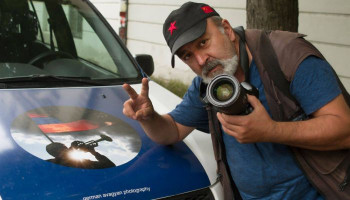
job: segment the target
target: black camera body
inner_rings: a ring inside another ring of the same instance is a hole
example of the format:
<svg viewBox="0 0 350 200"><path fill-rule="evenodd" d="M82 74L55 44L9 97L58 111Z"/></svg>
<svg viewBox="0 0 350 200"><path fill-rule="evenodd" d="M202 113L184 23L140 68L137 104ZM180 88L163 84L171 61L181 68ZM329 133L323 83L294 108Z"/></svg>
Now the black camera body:
<svg viewBox="0 0 350 200"><path fill-rule="evenodd" d="M239 83L239 82L235 77L228 75L218 75L213 78L209 83L206 90L206 95L203 100L211 104L220 112L231 115L245 115L251 113L253 109L249 103L247 98L247 94L256 96L258 99L259 95L258 89L246 82Z"/></svg>

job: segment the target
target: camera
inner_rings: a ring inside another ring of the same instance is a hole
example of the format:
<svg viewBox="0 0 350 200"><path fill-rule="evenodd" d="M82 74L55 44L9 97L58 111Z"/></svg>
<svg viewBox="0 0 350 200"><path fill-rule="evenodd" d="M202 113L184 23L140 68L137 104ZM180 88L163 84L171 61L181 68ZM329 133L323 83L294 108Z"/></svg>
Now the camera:
<svg viewBox="0 0 350 200"><path fill-rule="evenodd" d="M239 82L235 77L228 75L218 75L213 78L209 83L206 90L206 95L204 101L211 104L220 112L231 115L245 115L251 113L253 109L249 103L247 98L247 94L256 96L258 99L259 95L258 89L254 87L250 84L246 82L239 83Z"/></svg>

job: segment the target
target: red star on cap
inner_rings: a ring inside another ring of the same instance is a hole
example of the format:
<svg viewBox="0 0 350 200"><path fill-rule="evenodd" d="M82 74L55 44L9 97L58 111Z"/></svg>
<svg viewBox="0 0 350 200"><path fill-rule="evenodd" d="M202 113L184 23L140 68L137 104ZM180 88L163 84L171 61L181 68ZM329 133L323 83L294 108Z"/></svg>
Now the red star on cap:
<svg viewBox="0 0 350 200"><path fill-rule="evenodd" d="M173 31L177 29L176 25L175 27L176 21L175 21L171 23L169 28L168 31L170 31L171 35L173 34Z"/></svg>
<svg viewBox="0 0 350 200"><path fill-rule="evenodd" d="M215 11L209 6L204 6L200 8L207 14Z"/></svg>

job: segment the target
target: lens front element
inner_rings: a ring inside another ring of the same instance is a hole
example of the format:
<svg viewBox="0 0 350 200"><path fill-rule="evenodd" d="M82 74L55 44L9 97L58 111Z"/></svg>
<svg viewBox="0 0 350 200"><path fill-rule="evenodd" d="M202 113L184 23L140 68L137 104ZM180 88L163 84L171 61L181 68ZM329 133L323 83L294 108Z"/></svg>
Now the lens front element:
<svg viewBox="0 0 350 200"><path fill-rule="evenodd" d="M223 84L218 84L214 89L214 95L217 100L221 101L225 101L229 100L232 96L234 92L234 90L232 86L232 84L226 83L221 83Z"/></svg>
<svg viewBox="0 0 350 200"><path fill-rule="evenodd" d="M233 76L222 74L215 77L209 82L207 88L206 93L206 97L209 103L213 105L218 111L228 114L239 114L243 113L246 109L246 95L244 89L242 89L240 84L238 80Z"/></svg>

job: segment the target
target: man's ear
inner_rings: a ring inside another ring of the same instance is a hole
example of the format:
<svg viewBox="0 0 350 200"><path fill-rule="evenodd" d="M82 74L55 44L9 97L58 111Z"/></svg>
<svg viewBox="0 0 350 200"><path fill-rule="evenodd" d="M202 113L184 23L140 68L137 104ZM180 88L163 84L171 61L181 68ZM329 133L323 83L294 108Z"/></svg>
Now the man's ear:
<svg viewBox="0 0 350 200"><path fill-rule="evenodd" d="M222 22L221 22L224 29L225 34L229 37L232 42L235 41L236 38L233 30L228 20L224 19L223 18Z"/></svg>

